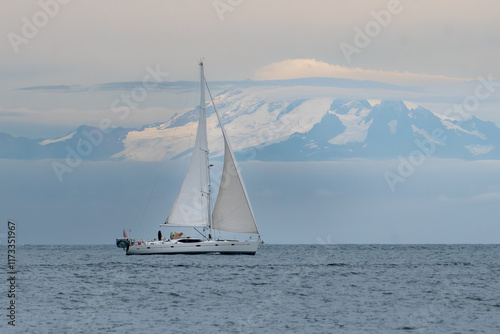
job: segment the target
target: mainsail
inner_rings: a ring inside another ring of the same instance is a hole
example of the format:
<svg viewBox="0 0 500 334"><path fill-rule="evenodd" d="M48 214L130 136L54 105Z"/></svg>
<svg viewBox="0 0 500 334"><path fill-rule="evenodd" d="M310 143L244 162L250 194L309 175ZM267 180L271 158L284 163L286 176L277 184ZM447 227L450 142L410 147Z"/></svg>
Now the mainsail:
<svg viewBox="0 0 500 334"><path fill-rule="evenodd" d="M224 137L224 164L220 188L212 215L211 216L209 165L206 123L205 84L203 69L203 63L200 63L201 73L201 90L198 129L194 148L186 175L175 203L166 221L166 225L177 226L207 226L213 229L224 231L240 233L258 233L253 211L250 204L243 181L241 177L223 125L214 104L214 108Z"/></svg>
<svg viewBox="0 0 500 334"><path fill-rule="evenodd" d="M209 225L209 209L210 203L209 194L208 147L207 140L205 94L203 66L200 62L201 72L201 76L200 85L201 91L199 113L199 120L195 144L187 172L177 198L166 221L166 225L183 226L205 226Z"/></svg>

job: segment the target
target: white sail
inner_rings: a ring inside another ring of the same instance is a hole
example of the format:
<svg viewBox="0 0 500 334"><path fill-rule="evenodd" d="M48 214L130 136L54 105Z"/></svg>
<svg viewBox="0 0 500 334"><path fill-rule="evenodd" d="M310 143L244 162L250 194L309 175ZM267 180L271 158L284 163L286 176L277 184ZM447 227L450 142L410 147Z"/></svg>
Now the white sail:
<svg viewBox="0 0 500 334"><path fill-rule="evenodd" d="M213 229L233 232L246 233L258 233L252 209L250 205L243 181L240 176L225 130L214 104L214 108L223 134L225 149L223 172L220 188L213 214L211 214L211 207L209 165L207 138L205 101L205 82L202 62L200 62L200 86L201 90L198 127L195 143L187 172L176 200L168 217L166 223L159 226L177 226L194 227L206 240L181 236L182 232L168 240L162 239L160 232L156 241L136 241L130 238L116 240L117 246L126 249L127 255L168 254L204 254L208 253L223 254L243 254L254 255L261 241L260 239L251 239L245 241L213 239ZM208 235L200 232L196 227L209 227ZM210 95L213 104L213 97Z"/></svg>
<svg viewBox="0 0 500 334"><path fill-rule="evenodd" d="M209 225L209 208L210 204L209 193L208 158L208 152L205 104L205 86L203 70L203 64L200 62L201 72L201 76L200 85L201 91L199 113L199 121L195 143L188 169L179 193L166 222L167 225L182 226L204 226Z"/></svg>
<svg viewBox="0 0 500 334"><path fill-rule="evenodd" d="M217 113L224 137L224 144L225 148L223 172L220 187L212 217L212 228L219 230L240 233L252 233L259 234L254 217L253 211L250 204L243 181L240 176L233 153L229 144L227 136L219 116Z"/></svg>

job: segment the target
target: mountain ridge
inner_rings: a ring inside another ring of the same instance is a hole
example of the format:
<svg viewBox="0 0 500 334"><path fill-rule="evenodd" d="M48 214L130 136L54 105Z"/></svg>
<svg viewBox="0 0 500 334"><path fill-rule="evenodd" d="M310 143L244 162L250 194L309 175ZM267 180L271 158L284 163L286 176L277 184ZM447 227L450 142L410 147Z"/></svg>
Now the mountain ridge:
<svg viewBox="0 0 500 334"><path fill-rule="evenodd" d="M237 157L254 160L273 161L315 161L353 158L386 159L407 156L418 147L416 142L427 142L435 147L432 156L469 160L500 159L500 130L493 122L481 120L474 116L462 121L447 118L410 102L397 100L358 100L329 97L298 98L294 96L297 86L289 89L262 87L227 89L213 98L221 115ZM51 139L31 139L0 133L0 159L65 159L70 151L79 153L83 160L100 160L119 159L149 161L168 159L177 159L187 156L193 141L198 112L194 109L183 114L174 115L168 122L146 125L138 129L128 128L116 128L108 132L89 126L81 126L62 137ZM207 107L207 127L212 156L217 157L222 154L222 141L212 106ZM441 139L434 138L433 134L438 129L442 134Z"/></svg>

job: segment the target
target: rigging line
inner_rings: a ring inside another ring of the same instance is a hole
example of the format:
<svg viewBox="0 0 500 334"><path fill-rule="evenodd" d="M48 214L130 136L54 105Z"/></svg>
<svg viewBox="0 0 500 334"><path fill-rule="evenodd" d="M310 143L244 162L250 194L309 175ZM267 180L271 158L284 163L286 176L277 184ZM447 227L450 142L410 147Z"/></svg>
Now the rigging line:
<svg viewBox="0 0 500 334"><path fill-rule="evenodd" d="M155 182L151 191L149 195L147 203L143 211L142 217L140 223L141 226L143 224L146 213L150 205L151 200L161 174L168 159L168 155L165 155L165 158L164 158L157 175ZM188 95L182 108L184 110L186 107L188 100L191 95L193 91L194 85L195 80L193 80L188 92ZM175 135L178 131L179 126L175 126L177 127L174 127L172 133L166 138L168 143L172 142L168 139L175 137ZM186 168L186 162L184 165L184 171ZM191 131L191 137L192 135L192 129Z"/></svg>
<svg viewBox="0 0 500 334"><path fill-rule="evenodd" d="M206 78L207 77L203 76L204 82L205 80L205 85L209 93L214 110L216 114L216 116L218 116L217 112L212 95L207 83ZM212 196L214 192L210 191L209 193L210 199L210 206L213 206L209 209L211 209L212 214L215 207L215 201L212 200ZM209 179L210 189L211 187L211 182L210 177L211 179L210 171L211 173L210 167L209 168ZM210 162L208 159L208 165L210 166ZM209 157L207 153L207 157L209 160Z"/></svg>
<svg viewBox="0 0 500 334"><path fill-rule="evenodd" d="M202 235L204 239L208 240L208 238L201 232L195 227L194 228L198 233Z"/></svg>
<svg viewBox="0 0 500 334"><path fill-rule="evenodd" d="M217 118L219 121L220 124L221 122L221 121L218 114L213 98L207 82L205 76L204 77L205 85L209 93L210 98L212 103L213 108ZM219 240L221 237L221 232L222 231L216 230L212 233L214 233L214 238L217 232L218 232L219 236ZM221 123L221 129L223 133L223 138L224 136L224 131ZM215 207L215 202L214 204L214 208L212 208L212 211ZM212 191L210 194L211 197L212 193ZM209 168L209 172L210 174L210 170ZM224 140L225 142L225 139Z"/></svg>
<svg viewBox="0 0 500 334"><path fill-rule="evenodd" d="M207 82L205 76L204 78L205 84L209 93L210 99L211 97L211 101L217 116L218 116L217 110L215 104L210 90Z"/></svg>
<svg viewBox="0 0 500 334"><path fill-rule="evenodd" d="M224 127L220 116L215 106L215 104L207 82L205 76L204 78L205 84L209 93L214 110L220 125L221 129L224 139L224 145L227 145L228 149L234 164L236 168L236 173L239 174L238 169L236 166L236 160L232 152L227 136L227 134ZM249 201L243 181L238 174L238 180L243 190L245 196L245 200L250 210L251 215L254 223L256 228L256 226L255 217Z"/></svg>
<svg viewBox="0 0 500 334"><path fill-rule="evenodd" d="M204 78L205 84L210 96L213 107L220 126L222 134L223 134L224 142L228 144L229 145L228 139L227 138L227 134L224 127L222 123L222 120L216 108L215 103L208 85L208 81L207 83L205 76Z"/></svg>

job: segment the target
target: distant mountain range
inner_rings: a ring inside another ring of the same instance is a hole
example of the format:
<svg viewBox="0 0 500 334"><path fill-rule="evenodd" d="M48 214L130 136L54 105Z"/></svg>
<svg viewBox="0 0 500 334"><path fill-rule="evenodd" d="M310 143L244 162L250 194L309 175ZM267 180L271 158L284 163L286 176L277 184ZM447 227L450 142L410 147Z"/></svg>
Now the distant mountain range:
<svg viewBox="0 0 500 334"><path fill-rule="evenodd" d="M79 155L85 160L104 160L109 159L114 154L123 150L124 146L122 142L130 129L116 128L106 134L98 129L93 127L83 125L63 137L55 139L30 139L22 137L14 137L4 133L0 133L0 158L9 159L22 159L26 160L35 159L64 159L72 149L78 153L78 149L84 153ZM88 135L93 133L97 131L102 134L102 141L97 145L92 144L88 139ZM88 141L91 145L81 145Z"/></svg>
<svg viewBox="0 0 500 334"><path fill-rule="evenodd" d="M500 159L500 129L493 123L473 117L465 121L449 119L409 102L397 101L349 100L330 97L316 97L314 93L305 98L294 98L294 92L301 90L301 86L279 87L268 85L227 90L216 96L215 101L239 159L277 161L317 161L359 157L375 159L395 158L409 155L416 150L438 157L472 160L481 159ZM70 154L78 154L82 159L95 160L120 159L150 161L181 158L190 153L189 147L193 144L197 118L196 109L184 114L175 116L165 123L148 125L140 129L116 128L107 134L94 127L82 126L60 138L50 139L31 139L0 133L0 159L64 159ZM222 142L212 107L207 109L207 122L210 147L214 158L222 154ZM315 87L308 87L312 92Z"/></svg>

